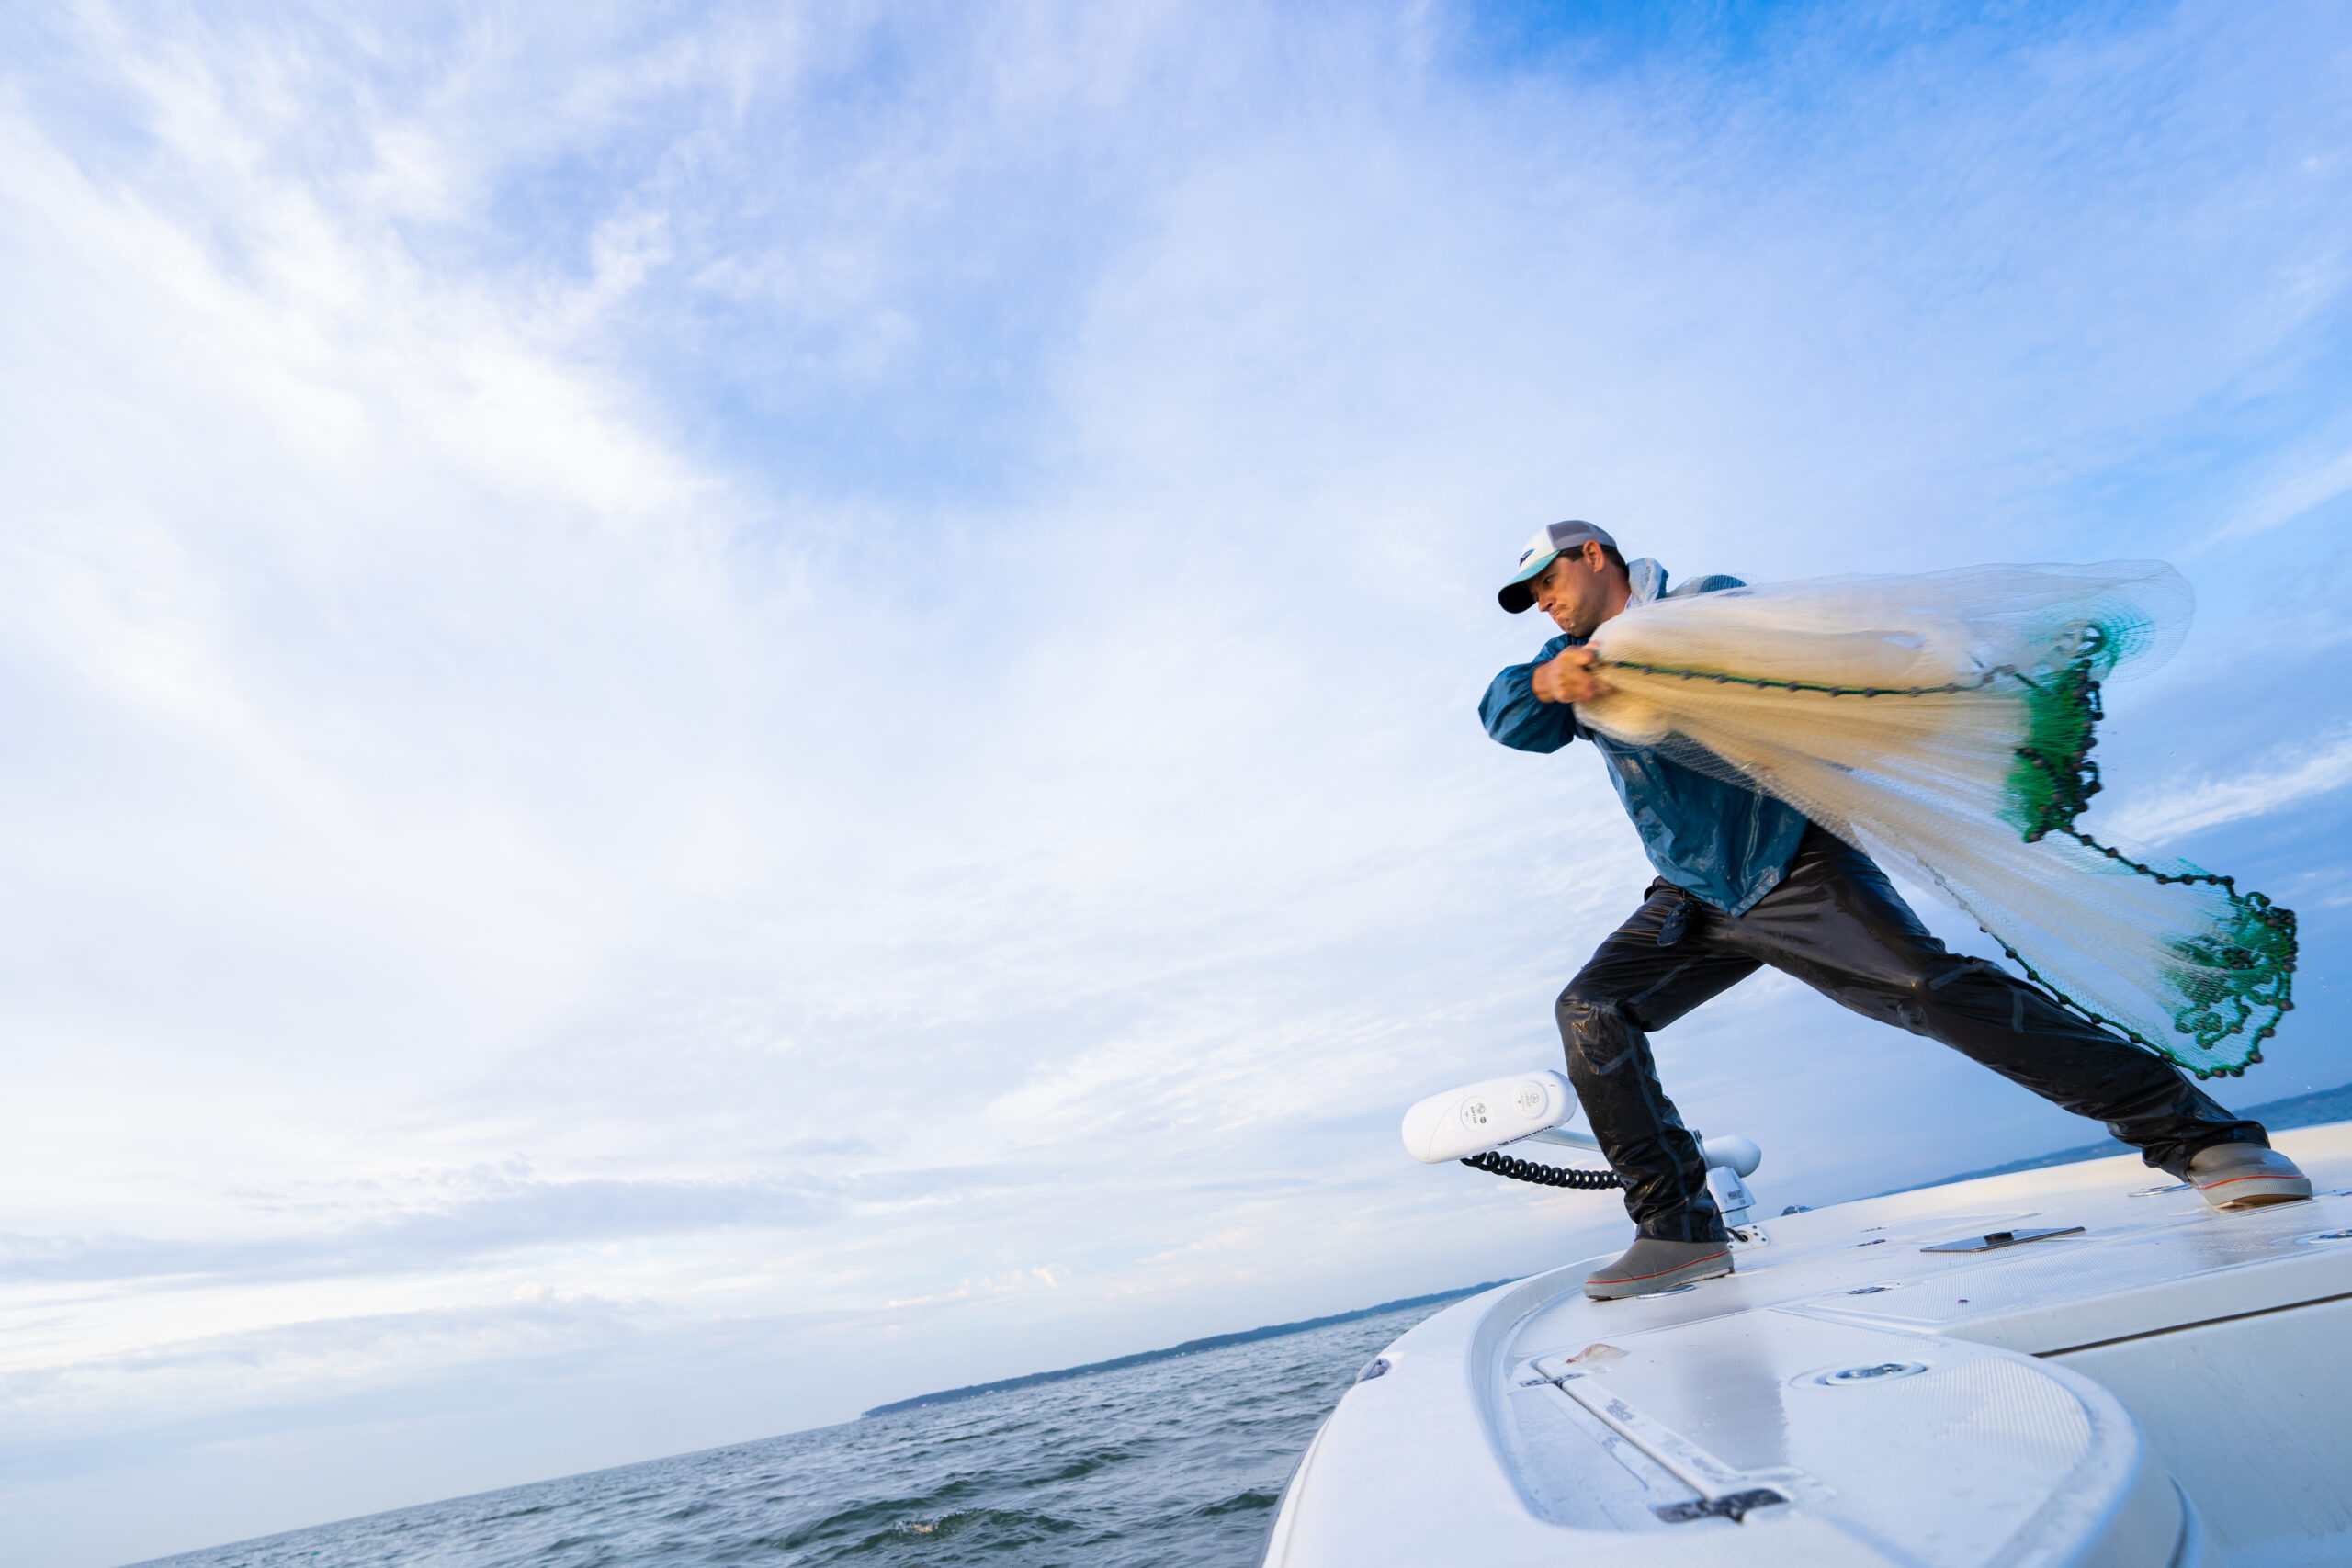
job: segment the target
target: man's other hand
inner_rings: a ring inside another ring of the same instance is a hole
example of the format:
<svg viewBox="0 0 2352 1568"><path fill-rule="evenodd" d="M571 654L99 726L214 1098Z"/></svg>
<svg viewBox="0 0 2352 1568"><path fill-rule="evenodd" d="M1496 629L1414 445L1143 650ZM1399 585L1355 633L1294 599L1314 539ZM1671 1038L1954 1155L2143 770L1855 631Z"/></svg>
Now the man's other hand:
<svg viewBox="0 0 2352 1568"><path fill-rule="evenodd" d="M1569 648L1534 671L1531 683L1534 694L1541 702L1573 704L1610 694L1614 688L1592 671L1599 660L1590 648Z"/></svg>

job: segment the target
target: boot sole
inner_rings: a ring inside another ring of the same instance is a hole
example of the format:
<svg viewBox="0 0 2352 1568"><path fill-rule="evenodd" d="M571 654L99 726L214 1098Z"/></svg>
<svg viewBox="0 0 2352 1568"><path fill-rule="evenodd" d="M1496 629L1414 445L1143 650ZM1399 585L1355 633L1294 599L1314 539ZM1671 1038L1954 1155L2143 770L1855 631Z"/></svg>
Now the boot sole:
<svg viewBox="0 0 2352 1568"><path fill-rule="evenodd" d="M2198 1187L2207 1203L2219 1212L2229 1213L2311 1199L2312 1189L2309 1179L2253 1176L2228 1179Z"/></svg>
<svg viewBox="0 0 2352 1568"><path fill-rule="evenodd" d="M1623 1299L1661 1293L1708 1279L1727 1276L1735 1271L1728 1252L1700 1259L1654 1276L1605 1281L1589 1279L1583 1287L1587 1297L1597 1300Z"/></svg>

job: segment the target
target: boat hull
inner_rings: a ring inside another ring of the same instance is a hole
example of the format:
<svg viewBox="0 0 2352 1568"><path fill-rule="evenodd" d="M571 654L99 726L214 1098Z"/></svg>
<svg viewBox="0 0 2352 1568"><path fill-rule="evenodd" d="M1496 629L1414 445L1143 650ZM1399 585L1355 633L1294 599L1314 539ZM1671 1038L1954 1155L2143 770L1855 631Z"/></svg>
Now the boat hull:
<svg viewBox="0 0 2352 1568"><path fill-rule="evenodd" d="M1382 1568L1382 1564L1855 1563L2295 1566L2351 1561L2352 1357L2336 1353L2352 1329L2352 1123L2280 1135L2322 1193L2312 1201L2222 1215L2130 1156L1949 1185L1768 1221L1764 1244L1740 1249L1736 1274L1663 1296L1602 1303L1580 1293L1589 1259L1457 1303L1400 1337L1340 1404L1304 1458L1272 1524L1267 1568ZM1954 1253L1924 1247L2038 1230L2064 1233Z"/></svg>

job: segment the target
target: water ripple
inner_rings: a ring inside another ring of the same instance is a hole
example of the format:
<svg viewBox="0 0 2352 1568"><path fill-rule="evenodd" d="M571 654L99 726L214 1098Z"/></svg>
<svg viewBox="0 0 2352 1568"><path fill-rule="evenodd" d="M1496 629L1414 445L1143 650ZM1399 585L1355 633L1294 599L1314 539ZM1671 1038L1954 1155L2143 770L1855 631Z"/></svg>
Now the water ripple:
<svg viewBox="0 0 2352 1568"><path fill-rule="evenodd" d="M651 1563L699 1568L751 1562L772 1568L1250 1568L1296 1458L1365 1359L1436 1308L1425 1306L1106 1373L346 1521L157 1561L156 1568L628 1568Z"/></svg>

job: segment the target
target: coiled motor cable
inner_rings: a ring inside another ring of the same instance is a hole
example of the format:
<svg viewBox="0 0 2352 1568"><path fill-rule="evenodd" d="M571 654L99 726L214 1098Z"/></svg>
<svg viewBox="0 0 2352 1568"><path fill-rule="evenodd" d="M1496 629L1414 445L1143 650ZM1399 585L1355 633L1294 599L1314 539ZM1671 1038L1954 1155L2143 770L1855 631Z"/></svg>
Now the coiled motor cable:
<svg viewBox="0 0 2352 1568"><path fill-rule="evenodd" d="M1461 1163L1471 1168L1516 1180L1569 1190L1598 1190L1623 1188L1624 1179L1615 1171L1566 1168L1509 1156L1491 1150L1462 1159Z"/></svg>

